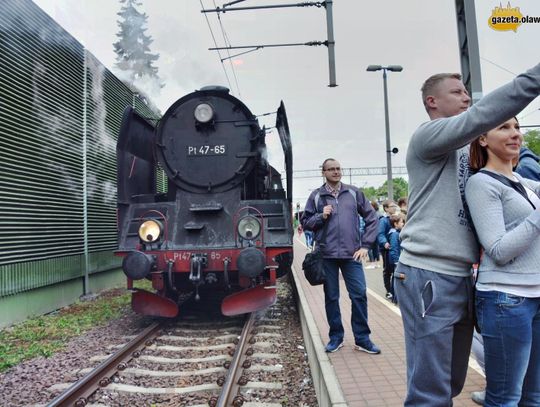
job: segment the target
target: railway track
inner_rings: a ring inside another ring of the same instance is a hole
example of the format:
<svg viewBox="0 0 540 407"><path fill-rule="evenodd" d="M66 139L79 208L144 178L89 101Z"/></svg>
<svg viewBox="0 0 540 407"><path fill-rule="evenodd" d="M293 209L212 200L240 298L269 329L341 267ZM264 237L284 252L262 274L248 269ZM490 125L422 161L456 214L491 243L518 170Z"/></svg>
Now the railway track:
<svg viewBox="0 0 540 407"><path fill-rule="evenodd" d="M112 355L96 355L90 359L99 365L80 371L85 375L73 384L59 383L49 390L62 392L48 406L130 406L158 404L185 406L283 406L283 396L279 394L283 384L277 378L283 367L280 341L283 337L279 324L281 312L278 304L270 308L243 319L209 322L176 321L172 323L154 323L134 337L128 338L128 342L117 346Z"/></svg>

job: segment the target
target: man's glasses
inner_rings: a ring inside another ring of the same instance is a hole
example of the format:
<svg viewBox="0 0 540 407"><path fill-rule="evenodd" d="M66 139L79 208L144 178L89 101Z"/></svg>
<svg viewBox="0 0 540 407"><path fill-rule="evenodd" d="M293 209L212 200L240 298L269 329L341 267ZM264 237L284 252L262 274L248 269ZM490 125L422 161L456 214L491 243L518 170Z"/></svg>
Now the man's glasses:
<svg viewBox="0 0 540 407"><path fill-rule="evenodd" d="M331 167L333 168L328 168L323 171L337 172L335 171L340 172L341 172L341 168L339 167Z"/></svg>

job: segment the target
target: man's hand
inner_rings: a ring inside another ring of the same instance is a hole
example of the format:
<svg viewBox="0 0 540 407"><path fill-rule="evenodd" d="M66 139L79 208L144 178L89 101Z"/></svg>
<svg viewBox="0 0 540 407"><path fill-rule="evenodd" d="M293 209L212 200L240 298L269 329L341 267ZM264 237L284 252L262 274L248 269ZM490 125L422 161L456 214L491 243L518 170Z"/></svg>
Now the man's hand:
<svg viewBox="0 0 540 407"><path fill-rule="evenodd" d="M388 242L384 244L384 248L388 250L391 246L390 243L388 243Z"/></svg>
<svg viewBox="0 0 540 407"><path fill-rule="evenodd" d="M359 261L368 257L368 249L364 248L360 248L360 249L356 251L353 255L353 259L356 261Z"/></svg>
<svg viewBox="0 0 540 407"><path fill-rule="evenodd" d="M323 213L322 215L325 220L330 216L333 210L333 209L332 205L325 205L323 209Z"/></svg>

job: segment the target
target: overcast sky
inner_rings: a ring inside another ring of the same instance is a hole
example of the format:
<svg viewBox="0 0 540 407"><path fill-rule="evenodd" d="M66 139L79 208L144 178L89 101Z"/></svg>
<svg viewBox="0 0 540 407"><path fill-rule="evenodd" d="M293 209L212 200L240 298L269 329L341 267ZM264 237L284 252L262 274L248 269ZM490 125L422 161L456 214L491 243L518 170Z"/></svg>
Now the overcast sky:
<svg viewBox="0 0 540 407"><path fill-rule="evenodd" d="M295 170L317 169L326 157L336 157L343 167L386 167L386 155L382 72L365 72L368 64L392 65L396 63L405 67L401 73L388 73L390 125L392 146L400 150L393 157L393 166L404 166L408 141L418 125L427 119L418 90L426 77L439 72L458 72L460 68L454 0L393 0L382 1L334 0L334 31L336 47L337 88L329 88L327 51L325 47L303 47L269 48L246 54L232 60L234 74L228 61L224 65L230 81L229 85L217 53L208 49L214 42L199 0L142 0L142 11L148 14L148 33L154 40L150 50L161 55L156 65L166 86L153 99L163 113L176 100L185 94L206 85L217 84L226 86L256 114L275 111L281 99L286 105L292 139ZM311 7L229 12L221 16L222 26L232 45L250 45L326 41L326 19L324 9ZM484 94L540 61L540 24L523 24L516 31L497 32L488 26L488 19L499 1L476 0L476 9ZM115 56L112 45L117 39L117 13L122 5L116 0L33 0L84 45L106 66L114 72ZM321 179L295 180L295 201L305 202L310 190L321 184ZM279 170L284 169L277 133L273 132L267 138L272 163ZM536 99L520 116L522 125L540 124L540 99ZM536 0L511 1L512 7L519 7L523 15L540 16L540 1ZM386 177L371 176L351 179L356 186L380 186ZM215 13L207 15L219 47L224 45L223 34ZM248 0L237 5L285 4L298 3L298 0ZM202 0L205 9L220 5L231 0ZM274 125L275 115L260 119L263 124Z"/></svg>

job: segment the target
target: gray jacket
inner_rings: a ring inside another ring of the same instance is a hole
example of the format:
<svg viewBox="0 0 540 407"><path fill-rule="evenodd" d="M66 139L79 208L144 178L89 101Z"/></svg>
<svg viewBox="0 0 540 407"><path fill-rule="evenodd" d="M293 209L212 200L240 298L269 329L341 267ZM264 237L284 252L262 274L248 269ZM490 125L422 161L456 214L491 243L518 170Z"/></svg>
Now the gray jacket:
<svg viewBox="0 0 540 407"><path fill-rule="evenodd" d="M323 233L323 226L328 223L323 253L324 258L350 259L356 251L363 247L369 249L376 239L378 228L378 218L376 212L360 190L353 186L342 183L337 199L327 191L324 185L311 193L306 204L301 222L304 230L311 230L315 232L315 241L319 242ZM333 212L325 221L322 216L324 203L322 198L326 199L326 205L333 205ZM365 223L365 230L361 241L359 229L359 219L358 215L363 216Z"/></svg>
<svg viewBox="0 0 540 407"><path fill-rule="evenodd" d="M478 281L482 283L491 283L509 285L540 285L540 210L534 210L529 202L511 187L506 185L486 174L478 173L470 177L466 187L466 198L475 227L481 244L485 251L480 264L479 270ZM527 186L538 195L540 191L540 183L532 180L525 179L514 173L521 183Z"/></svg>

